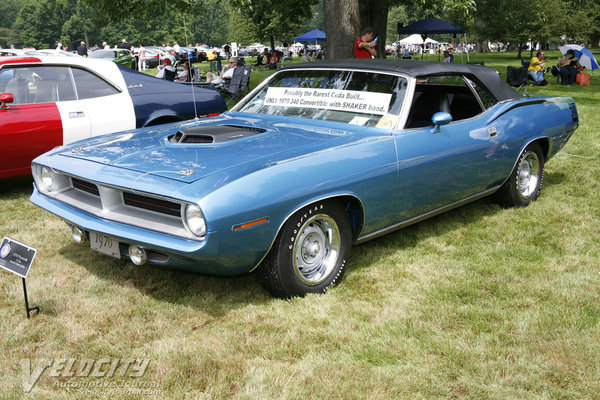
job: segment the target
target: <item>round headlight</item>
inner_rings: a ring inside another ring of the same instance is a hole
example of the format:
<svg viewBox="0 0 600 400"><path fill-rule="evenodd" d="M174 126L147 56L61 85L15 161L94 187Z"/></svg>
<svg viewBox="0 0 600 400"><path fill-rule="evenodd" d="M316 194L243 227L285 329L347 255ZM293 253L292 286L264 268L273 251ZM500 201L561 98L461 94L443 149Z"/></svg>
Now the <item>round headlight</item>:
<svg viewBox="0 0 600 400"><path fill-rule="evenodd" d="M185 216L186 222L189 228L195 235L200 236L204 236L206 233L206 222L199 206L194 204L187 204L185 211Z"/></svg>
<svg viewBox="0 0 600 400"><path fill-rule="evenodd" d="M41 175L41 182L44 187L47 191L52 191L54 188L54 175L52 171L46 167L42 167L40 177Z"/></svg>

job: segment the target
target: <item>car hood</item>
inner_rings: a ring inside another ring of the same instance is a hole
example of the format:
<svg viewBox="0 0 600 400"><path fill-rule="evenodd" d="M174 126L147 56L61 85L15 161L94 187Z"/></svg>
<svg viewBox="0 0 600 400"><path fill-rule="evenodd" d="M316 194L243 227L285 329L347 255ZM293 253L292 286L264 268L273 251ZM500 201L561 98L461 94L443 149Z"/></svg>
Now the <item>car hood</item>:
<svg viewBox="0 0 600 400"><path fill-rule="evenodd" d="M355 130L340 129L341 124L309 121L299 124L296 118L274 117L257 118L247 114L242 118L237 113L227 113L215 118L172 124L109 135L75 143L59 151L61 156L84 160L188 183L228 169L235 171L234 175L245 174L273 163L278 163L330 148L348 144L357 140L356 133L365 129L357 126ZM247 136L235 134L216 143L172 143L172 137L182 133L197 132L199 127L203 133L223 130L225 126L241 132L250 132Z"/></svg>

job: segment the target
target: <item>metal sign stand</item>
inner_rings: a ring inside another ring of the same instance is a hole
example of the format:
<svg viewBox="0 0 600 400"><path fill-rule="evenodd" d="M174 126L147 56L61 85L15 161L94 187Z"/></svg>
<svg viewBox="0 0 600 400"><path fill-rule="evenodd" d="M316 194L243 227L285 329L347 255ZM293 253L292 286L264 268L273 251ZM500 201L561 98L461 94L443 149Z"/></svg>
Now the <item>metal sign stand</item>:
<svg viewBox="0 0 600 400"><path fill-rule="evenodd" d="M40 307L29 307L28 297L27 292L26 283L26 279L22 277L23 289L24 293L25 305L28 320L30 317L30 312L35 311L36 311L36 315L38 315L40 311Z"/></svg>
<svg viewBox="0 0 600 400"><path fill-rule="evenodd" d="M33 248L10 238L5 237L0 244L0 268L1 268L20 276L22 280L27 318L30 319L32 310L36 312L35 315L38 315L40 311L40 307L30 307L28 299L26 283L26 277L36 255L36 249Z"/></svg>

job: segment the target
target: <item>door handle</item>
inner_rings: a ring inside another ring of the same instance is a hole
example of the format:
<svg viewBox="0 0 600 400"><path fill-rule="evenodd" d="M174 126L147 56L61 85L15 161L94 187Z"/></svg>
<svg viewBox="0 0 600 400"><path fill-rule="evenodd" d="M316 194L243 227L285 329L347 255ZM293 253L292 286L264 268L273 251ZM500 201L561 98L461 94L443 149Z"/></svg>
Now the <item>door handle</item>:
<svg viewBox="0 0 600 400"><path fill-rule="evenodd" d="M82 111L78 111L76 112L69 112L69 118L84 118L85 116L84 112Z"/></svg>

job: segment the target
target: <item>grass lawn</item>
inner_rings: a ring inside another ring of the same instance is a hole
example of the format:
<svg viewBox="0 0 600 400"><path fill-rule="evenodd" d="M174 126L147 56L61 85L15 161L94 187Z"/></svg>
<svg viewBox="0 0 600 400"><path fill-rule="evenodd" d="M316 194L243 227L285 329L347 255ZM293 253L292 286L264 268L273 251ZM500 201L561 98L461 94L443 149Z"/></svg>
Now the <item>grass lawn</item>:
<svg viewBox="0 0 600 400"><path fill-rule="evenodd" d="M352 249L344 281L324 294L286 300L272 299L251 275L232 278L211 277L148 266L140 267L101 255L74 243L64 223L28 202L32 178L0 182L0 237L9 236L39 249L27 281L30 302L42 312L28 321L25 316L21 279L5 271L0 272L0 399L126 398L189 399L404 399L455 398L488 399L595 399L600 397L600 146L600 72L593 73L590 87L552 85L528 88L528 93L573 96L580 114L580 126L567 146L546 165L546 175L540 199L524 209L503 209L488 200L482 200ZM123 359L150 359L143 377L107 373L113 363ZM471 56L498 70L504 78L507 65L520 65L515 53ZM24 394L23 385L44 359L68 359L63 365L57 360L42 373L32 391ZM87 359L96 360L99 376L67 376L70 371L83 370ZM260 71L252 74L253 87L269 73ZM548 51L551 60L559 55Z"/></svg>

